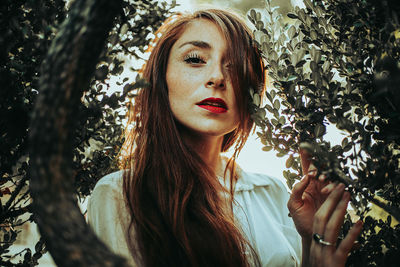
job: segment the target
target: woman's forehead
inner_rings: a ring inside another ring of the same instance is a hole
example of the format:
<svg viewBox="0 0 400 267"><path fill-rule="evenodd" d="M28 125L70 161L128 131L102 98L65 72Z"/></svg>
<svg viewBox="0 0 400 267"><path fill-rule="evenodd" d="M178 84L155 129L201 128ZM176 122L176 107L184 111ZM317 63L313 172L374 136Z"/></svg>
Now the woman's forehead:
<svg viewBox="0 0 400 267"><path fill-rule="evenodd" d="M202 41L207 43L222 42L226 42L225 37L222 31L218 25L210 20L206 19L199 18L189 22L185 27L182 33L176 42L176 45L180 46L187 42L191 41L196 40Z"/></svg>

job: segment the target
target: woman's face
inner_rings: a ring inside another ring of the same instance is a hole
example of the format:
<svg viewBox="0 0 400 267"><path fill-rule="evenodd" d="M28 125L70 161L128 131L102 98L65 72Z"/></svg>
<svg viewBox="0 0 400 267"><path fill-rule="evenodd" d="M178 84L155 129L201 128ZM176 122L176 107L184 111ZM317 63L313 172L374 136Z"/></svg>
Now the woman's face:
<svg viewBox="0 0 400 267"><path fill-rule="evenodd" d="M189 23L183 33L171 48L167 66L166 79L168 88L170 105L172 111L175 117L185 128L200 134L212 136L222 136L234 130L239 124L239 116L235 96L230 77L230 60L227 56L227 43L222 33L214 23L205 19L198 19Z"/></svg>

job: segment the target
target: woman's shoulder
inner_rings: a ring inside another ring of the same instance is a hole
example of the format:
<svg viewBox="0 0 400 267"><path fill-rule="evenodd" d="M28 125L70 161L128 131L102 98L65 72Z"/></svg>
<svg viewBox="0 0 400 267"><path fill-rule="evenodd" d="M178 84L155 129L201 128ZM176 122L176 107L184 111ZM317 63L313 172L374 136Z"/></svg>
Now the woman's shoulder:
<svg viewBox="0 0 400 267"><path fill-rule="evenodd" d="M281 180L275 177L266 174L260 173L251 172L240 170L239 179L237 180L236 187L236 191L240 191L253 190L258 187L265 187L271 190L274 190L283 191L287 193L288 191L286 187Z"/></svg>
<svg viewBox="0 0 400 267"><path fill-rule="evenodd" d="M100 179L96 184L93 191L95 191L99 189L100 188L107 188L118 189L122 188L123 178L124 170L121 170L108 174L101 178Z"/></svg>
<svg viewBox="0 0 400 267"><path fill-rule="evenodd" d="M101 203L102 206L105 202L109 201L110 203L119 202L123 199L123 176L124 170L121 170L114 172L104 176L97 182L90 196L89 201L89 205L95 205L92 203Z"/></svg>

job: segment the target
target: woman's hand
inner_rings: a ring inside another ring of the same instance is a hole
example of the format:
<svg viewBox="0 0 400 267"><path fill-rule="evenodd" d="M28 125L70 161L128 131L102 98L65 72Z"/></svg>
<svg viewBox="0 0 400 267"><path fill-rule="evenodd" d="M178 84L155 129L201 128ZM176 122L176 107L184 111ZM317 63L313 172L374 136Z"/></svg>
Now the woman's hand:
<svg viewBox="0 0 400 267"><path fill-rule="evenodd" d="M316 169L311 163L309 154L305 150L300 150L300 154L303 172L304 176L302 180L295 185L292 190L292 193L288 202L288 206L289 212L293 219L297 230L304 240L310 244L312 238L314 217L315 214L325 200L329 192L331 191L334 184L330 184L322 177L316 178Z"/></svg>
<svg viewBox="0 0 400 267"><path fill-rule="evenodd" d="M336 244L341 227L343 223L348 203L350 199L350 193L344 191L345 187L342 183L335 186L334 190L331 192L326 200L318 210L315 216L313 227L313 238L310 252L309 265L314 267L317 266L344 266L348 255L352 248L354 243L361 231L362 227L361 221L358 221L348 233L346 237L342 240L338 246Z"/></svg>
<svg viewBox="0 0 400 267"><path fill-rule="evenodd" d="M361 230L362 226L362 222L357 222L353 228L342 242L336 248L336 244L341 226L343 223L350 195L348 192L344 192L344 184L338 185L327 181L322 177L316 178L316 171L311 162L309 154L304 151L300 151L303 172L305 175L302 180L293 187L292 193L288 203L288 208L295 224L297 230L302 237L303 249L303 266L344 266L348 254Z"/></svg>

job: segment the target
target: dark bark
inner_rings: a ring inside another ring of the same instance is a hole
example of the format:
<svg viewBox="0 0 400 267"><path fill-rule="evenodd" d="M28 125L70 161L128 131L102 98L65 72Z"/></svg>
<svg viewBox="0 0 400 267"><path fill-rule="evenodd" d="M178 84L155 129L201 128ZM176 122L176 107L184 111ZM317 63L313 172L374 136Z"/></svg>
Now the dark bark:
<svg viewBox="0 0 400 267"><path fill-rule="evenodd" d="M100 54L104 47L108 33L112 26L114 19L122 10L120 0L77 0L73 3L68 17L63 24L48 53L47 57L42 66L42 74L40 82L40 93L32 117L30 137L30 189L33 200L32 209L36 223L51 255L58 266L126 266L125 260L115 255L102 243L98 239L87 224L77 205L73 187L72 159L73 137L75 126L74 119L78 116L77 109L84 89L88 87Z"/></svg>

